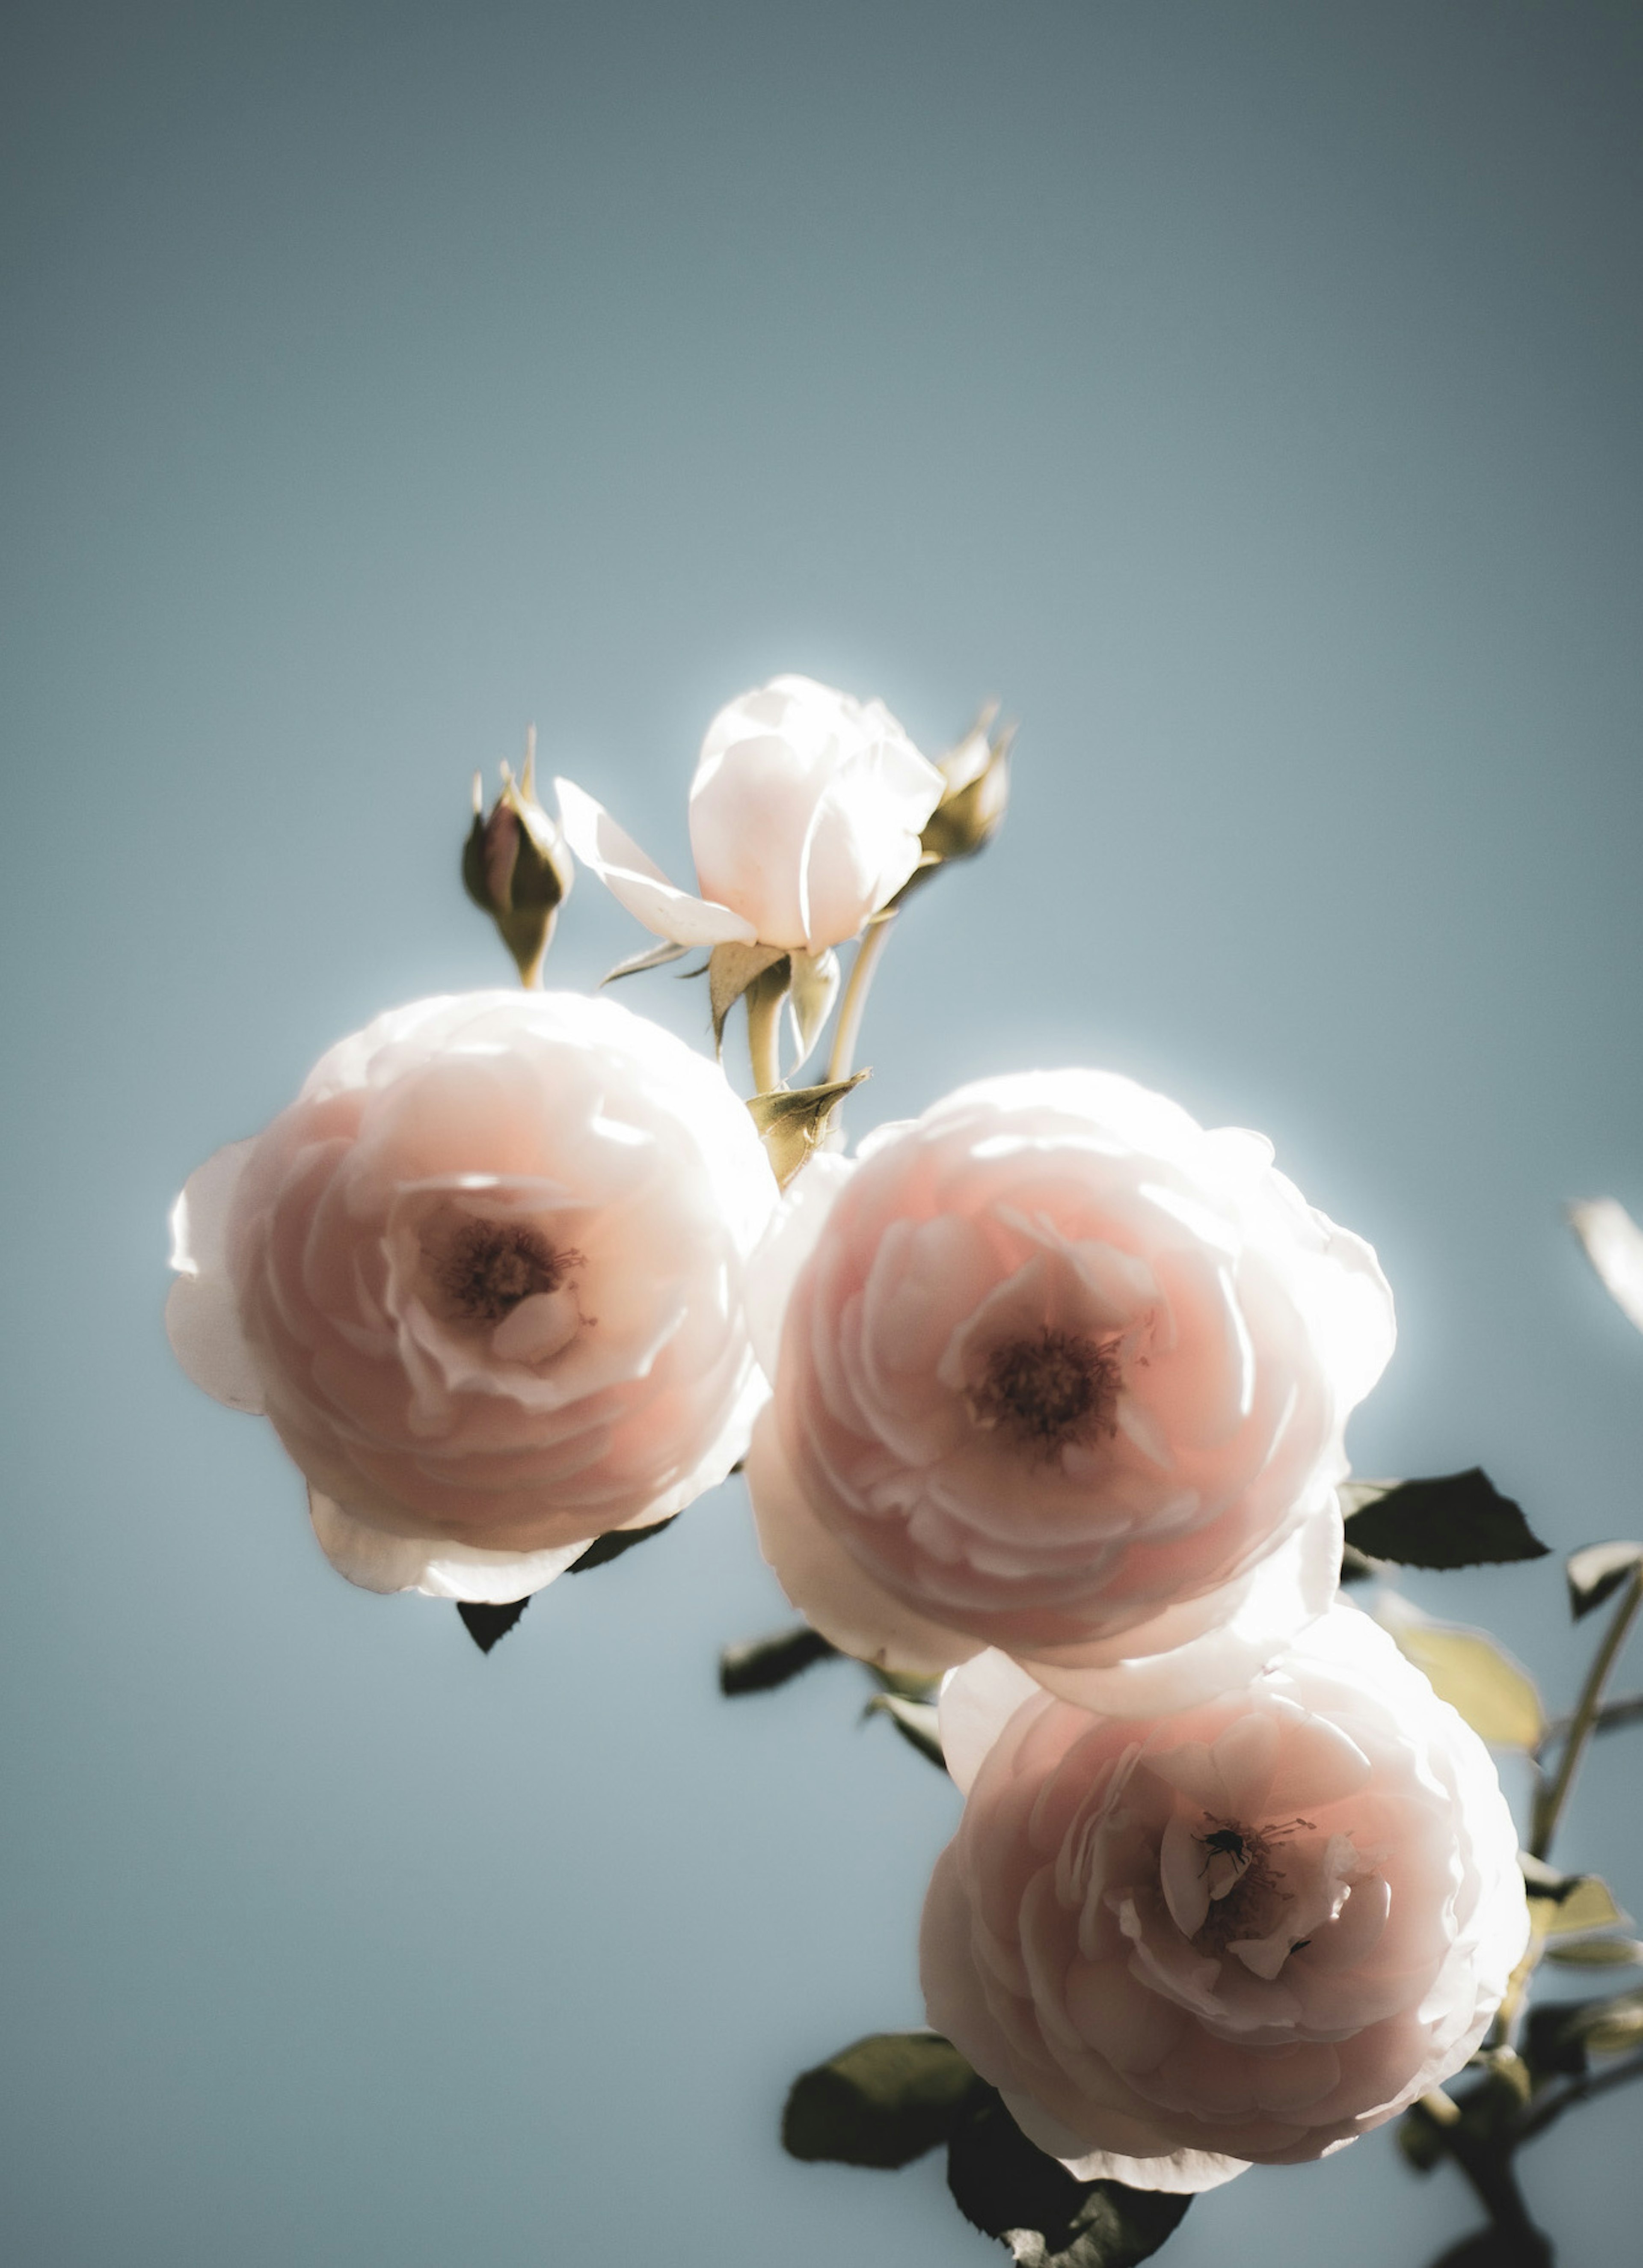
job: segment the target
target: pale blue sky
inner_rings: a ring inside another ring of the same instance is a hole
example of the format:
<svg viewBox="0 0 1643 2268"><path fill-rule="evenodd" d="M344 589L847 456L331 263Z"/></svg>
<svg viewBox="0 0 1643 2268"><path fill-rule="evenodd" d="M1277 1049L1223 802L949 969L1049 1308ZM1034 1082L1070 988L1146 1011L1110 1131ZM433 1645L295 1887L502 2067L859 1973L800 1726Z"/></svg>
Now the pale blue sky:
<svg viewBox="0 0 1643 2268"><path fill-rule="evenodd" d="M933 747L993 692L1021 723L1016 807L996 852L921 901L888 960L867 1029L873 1116L904 1115L966 1077L1035 1062L1098 1061L1162 1085L1207 1120L1261 1126L1310 1197L1376 1242L1400 1300L1401 1351L1353 1435L1369 1472L1487 1466L1559 1547L1638 1529L1643 1345L1582 1271L1558 1206L1609 1189L1643 1210L1639 436L1642 17L1622 4L834 0L834 4L12 4L1 33L5 840L4 1336L8 1444L0 2208L18 2268L523 2268L586 2258L707 2268L1002 2261L947 2205L936 2161L895 2178L790 2165L773 2140L785 2079L859 2031L918 2020L911 1943L922 1881L955 1805L832 1667L765 1702L718 1702L714 1649L782 1618L733 1484L649 1551L546 1596L488 1662L443 1607L352 1593L319 1559L293 1474L263 1428L212 1408L173 1370L160 1333L166 1206L192 1165L272 1114L324 1045L394 1001L507 973L454 875L471 769L516 753L526 726L685 880L684 785L702 726L731 692L779 668L880 694ZM1324 2168L1249 2177L1190 2215L1168 2261L1418 2268L1471 2218L1452 2176L1418 2186L1382 2137ZM1617 2098L1526 2160L1529 2189L1576 2268L1643 2211L1634 2099ZM1494 1622L1566 1697L1578 1658L1551 1564L1415 1587L1436 1610ZM1566 1852L1643 1893L1635 1743L1600 1750ZM580 985L642 940L586 880L569 908L549 976ZM628 999L698 1034L701 1001L660 975Z"/></svg>

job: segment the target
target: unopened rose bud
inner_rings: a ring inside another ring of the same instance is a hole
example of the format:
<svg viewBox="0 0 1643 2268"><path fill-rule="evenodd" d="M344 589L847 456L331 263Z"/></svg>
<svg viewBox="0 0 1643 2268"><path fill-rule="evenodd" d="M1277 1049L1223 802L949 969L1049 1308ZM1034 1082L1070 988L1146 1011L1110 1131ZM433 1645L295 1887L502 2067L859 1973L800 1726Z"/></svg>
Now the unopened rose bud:
<svg viewBox="0 0 1643 2268"><path fill-rule="evenodd" d="M966 737L938 762L945 784L942 798L922 831L921 846L925 866L973 856L984 848L1001 823L1008 800L1008 762L1013 727L993 732L997 703L984 709Z"/></svg>
<svg viewBox="0 0 1643 2268"><path fill-rule="evenodd" d="M537 800L534 790L534 727L530 729L523 775L516 781L508 765L502 766L503 788L488 817L484 813L481 780L475 774L473 822L461 856L463 885L473 902L492 918L527 988L536 985L560 906L572 886L574 865L557 825Z"/></svg>

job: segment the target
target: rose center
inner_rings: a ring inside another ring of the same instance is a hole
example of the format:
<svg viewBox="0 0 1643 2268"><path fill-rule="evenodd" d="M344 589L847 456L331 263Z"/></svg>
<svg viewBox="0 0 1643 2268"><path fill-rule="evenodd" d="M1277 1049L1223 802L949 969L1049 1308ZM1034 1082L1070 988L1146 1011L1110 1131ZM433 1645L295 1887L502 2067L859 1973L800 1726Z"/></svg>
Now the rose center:
<svg viewBox="0 0 1643 2268"><path fill-rule="evenodd" d="M1045 1327L1035 1335L1001 1344L991 1351L980 1382L969 1395L973 1416L984 1426L1004 1428L1026 1446L1049 1457L1072 1441L1088 1440L1115 1431L1113 1410L1119 1382L1116 1362L1093 1339Z"/></svg>
<svg viewBox="0 0 1643 2268"><path fill-rule="evenodd" d="M436 1267L438 1284L457 1315L465 1320L494 1323L504 1320L524 1299L557 1290L581 1255L554 1250L539 1231L525 1224L475 1219L460 1229L443 1250Z"/></svg>
<svg viewBox="0 0 1643 2268"><path fill-rule="evenodd" d="M1269 1937L1278 1927L1284 1910L1293 1902L1272 1846L1291 1829L1279 1829L1268 1833L1212 1818L1198 1840L1210 1894L1209 1911L1192 1940L1205 1952L1221 1955L1233 1942ZM1309 1826L1311 1822L1296 1821L1294 1827Z"/></svg>

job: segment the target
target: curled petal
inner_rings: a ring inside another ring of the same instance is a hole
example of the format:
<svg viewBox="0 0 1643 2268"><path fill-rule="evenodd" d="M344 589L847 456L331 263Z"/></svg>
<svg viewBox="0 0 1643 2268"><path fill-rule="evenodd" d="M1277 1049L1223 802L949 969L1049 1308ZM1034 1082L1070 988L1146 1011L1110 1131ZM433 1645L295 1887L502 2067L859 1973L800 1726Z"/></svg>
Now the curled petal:
<svg viewBox="0 0 1643 2268"><path fill-rule="evenodd" d="M562 828L578 861L596 874L629 912L654 934L687 947L707 946L724 942L755 943L758 935L751 923L728 908L677 889L593 797L562 777L555 782Z"/></svg>
<svg viewBox="0 0 1643 2268"><path fill-rule="evenodd" d="M330 1564L355 1585L382 1594L411 1591L448 1601L502 1605L529 1596L553 1581L589 1548L585 1540L550 1550L522 1554L477 1550L440 1541L394 1535L357 1518L312 1487L309 1491L310 1519L315 1536Z"/></svg>
<svg viewBox="0 0 1643 2268"><path fill-rule="evenodd" d="M234 1196L255 1143L242 1140L218 1150L191 1175L172 1209L170 1263L176 1275L166 1307L166 1329L173 1354L192 1381L226 1406L257 1415L265 1408L262 1381L239 1323L237 1298L227 1263L227 1223Z"/></svg>

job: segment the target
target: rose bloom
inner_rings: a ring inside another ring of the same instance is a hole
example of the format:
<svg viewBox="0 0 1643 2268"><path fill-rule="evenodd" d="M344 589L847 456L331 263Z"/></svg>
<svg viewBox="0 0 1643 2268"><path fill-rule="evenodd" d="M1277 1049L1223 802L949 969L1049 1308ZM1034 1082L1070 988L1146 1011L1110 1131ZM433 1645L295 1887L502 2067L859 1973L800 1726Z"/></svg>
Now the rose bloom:
<svg viewBox="0 0 1643 2268"><path fill-rule="evenodd" d="M1394 1340L1390 1296L1369 1247L1312 1209L1272 1167L1271 1145L1245 1130L1205 1131L1175 1105L1116 1075L1077 1070L994 1079L963 1088L918 1120L870 1138L856 1171L829 1160L823 1183L784 1211L763 1268L793 1283L774 1357L775 1403L757 1430L748 1474L764 1551L795 1604L844 1648L899 1668L936 1670L992 1644L1032 1664L1040 1681L1094 1707L1149 1709L1192 1674L1205 1696L1250 1674L1300 1623L1326 1608L1338 1577L1345 1420L1385 1366Z"/></svg>
<svg viewBox="0 0 1643 2268"><path fill-rule="evenodd" d="M708 727L690 793L689 827L702 897L677 890L596 802L568 780L556 781L562 825L577 856L652 932L687 947L739 941L817 954L849 939L906 883L921 855L920 833L945 790L943 778L880 701L861 702L803 676L789 674L740 696L720 711Z"/></svg>
<svg viewBox="0 0 1643 2268"><path fill-rule="evenodd" d="M173 1350L194 1381L234 1407L265 1412L309 1483L313 1527L333 1565L366 1588L503 1602L540 1588L605 1530L659 1522L724 1477L742 1453L764 1385L749 1345L742 1300L743 1263L776 1204L776 1184L750 1118L717 1067L659 1027L602 998L500 990L426 1000L387 1013L322 1057L291 1106L260 1137L218 1152L188 1182L173 1213L175 1284L166 1319Z"/></svg>
<svg viewBox="0 0 1643 2268"><path fill-rule="evenodd" d="M1527 1941L1528 1917L1513 1822L1485 1745L1367 1616L1338 1604L1242 1690L1145 1722L1100 1718L1048 1695L997 1653L954 1672L941 1705L949 1764L969 1796L958 1836L936 1865L924 1917L921 1965L930 2020L995 2085L1028 2137L1079 2173L1159 2189L1205 2189L1255 2163L1315 2160L1381 2124L1460 2068L1477 2046Z"/></svg>

